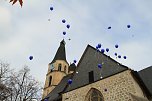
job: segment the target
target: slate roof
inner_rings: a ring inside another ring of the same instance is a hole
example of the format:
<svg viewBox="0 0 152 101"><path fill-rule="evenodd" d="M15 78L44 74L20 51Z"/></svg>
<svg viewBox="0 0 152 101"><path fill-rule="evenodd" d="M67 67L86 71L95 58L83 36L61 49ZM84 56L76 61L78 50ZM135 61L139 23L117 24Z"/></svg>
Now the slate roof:
<svg viewBox="0 0 152 101"><path fill-rule="evenodd" d="M54 63L56 60L63 60L67 62L68 63L66 59L66 55L65 46L65 41L63 39L60 43L60 45L56 53L54 58L50 64Z"/></svg>
<svg viewBox="0 0 152 101"><path fill-rule="evenodd" d="M71 78L72 74L70 74L68 75L63 77L63 78L59 84L52 90L52 92L45 97L46 99L47 97L48 101L56 101L60 99L61 98L61 94L59 93L62 93L65 89L68 83L68 80ZM44 101L44 100L45 99L41 100Z"/></svg>
<svg viewBox="0 0 152 101"><path fill-rule="evenodd" d="M152 97L152 66L149 67L144 69L138 72L138 73L145 85L148 89L151 95L151 99Z"/></svg>
<svg viewBox="0 0 152 101"><path fill-rule="evenodd" d="M118 73L128 69L127 67L120 64L119 63L108 56L99 52L93 47L89 45L88 45L79 62L76 69L75 73L73 75L73 79L72 77L73 82L70 86L69 85L65 91L66 92L70 91L75 89L86 85L89 84L89 78L88 73L91 71L95 72L94 73L94 81L100 80L101 78L99 77L105 78ZM100 69L98 68L98 64L102 64L102 69ZM76 73L77 72L79 73Z"/></svg>

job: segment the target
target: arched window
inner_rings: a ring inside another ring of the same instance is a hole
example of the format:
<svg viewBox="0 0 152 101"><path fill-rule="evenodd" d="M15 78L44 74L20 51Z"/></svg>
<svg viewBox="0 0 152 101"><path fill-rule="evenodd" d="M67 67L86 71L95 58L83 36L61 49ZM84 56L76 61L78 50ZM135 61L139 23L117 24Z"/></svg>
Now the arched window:
<svg viewBox="0 0 152 101"><path fill-rule="evenodd" d="M62 65L60 63L58 66L58 71L62 71L61 70Z"/></svg>
<svg viewBox="0 0 152 101"><path fill-rule="evenodd" d="M100 91L94 88L93 88L91 89L90 89L85 98L85 101L104 101L103 98L103 97Z"/></svg>
<svg viewBox="0 0 152 101"><path fill-rule="evenodd" d="M49 79L49 85L47 86L50 86L52 81L52 76L50 76Z"/></svg>
<svg viewBox="0 0 152 101"><path fill-rule="evenodd" d="M64 68L64 72L66 72L66 65Z"/></svg>

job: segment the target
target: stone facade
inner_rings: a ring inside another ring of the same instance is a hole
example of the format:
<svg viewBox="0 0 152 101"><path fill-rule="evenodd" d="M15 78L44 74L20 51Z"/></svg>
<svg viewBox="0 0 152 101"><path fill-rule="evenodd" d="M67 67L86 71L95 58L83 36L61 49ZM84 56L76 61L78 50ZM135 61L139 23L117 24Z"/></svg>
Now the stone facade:
<svg viewBox="0 0 152 101"><path fill-rule="evenodd" d="M138 97L142 98L146 100L147 99L144 94L137 82L134 79L131 74L131 70L127 70L117 74L104 79L102 79L93 83L87 85L76 89L62 94L62 101L85 101L85 96L86 98L87 94L91 88L94 88L100 91L103 96L103 101L134 101L134 100L131 95L134 95Z"/></svg>

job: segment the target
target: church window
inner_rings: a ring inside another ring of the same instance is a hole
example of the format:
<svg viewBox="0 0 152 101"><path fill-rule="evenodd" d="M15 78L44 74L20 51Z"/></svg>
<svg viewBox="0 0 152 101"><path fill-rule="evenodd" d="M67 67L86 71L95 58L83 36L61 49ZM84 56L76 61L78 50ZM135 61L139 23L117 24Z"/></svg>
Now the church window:
<svg viewBox="0 0 152 101"><path fill-rule="evenodd" d="M89 83L95 82L94 81L94 75L93 71L90 71L89 74Z"/></svg>
<svg viewBox="0 0 152 101"><path fill-rule="evenodd" d="M85 101L103 101L103 97L100 91L94 88L92 88L87 94L85 98Z"/></svg>
<svg viewBox="0 0 152 101"><path fill-rule="evenodd" d="M62 65L60 63L58 66L58 71L62 71L61 70Z"/></svg>
<svg viewBox="0 0 152 101"><path fill-rule="evenodd" d="M49 87L51 84L52 80L52 76L50 76L49 79Z"/></svg>

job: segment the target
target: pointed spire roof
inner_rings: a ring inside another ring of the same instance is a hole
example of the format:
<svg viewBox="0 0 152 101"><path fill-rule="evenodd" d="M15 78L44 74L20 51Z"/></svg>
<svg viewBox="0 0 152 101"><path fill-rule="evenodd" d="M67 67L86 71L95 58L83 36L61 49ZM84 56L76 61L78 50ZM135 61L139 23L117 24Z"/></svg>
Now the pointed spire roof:
<svg viewBox="0 0 152 101"><path fill-rule="evenodd" d="M66 58L65 45L66 44L64 40L64 38L60 43L60 45L56 53L54 58L51 63L55 62L57 60L65 60L63 61L67 62Z"/></svg>

